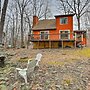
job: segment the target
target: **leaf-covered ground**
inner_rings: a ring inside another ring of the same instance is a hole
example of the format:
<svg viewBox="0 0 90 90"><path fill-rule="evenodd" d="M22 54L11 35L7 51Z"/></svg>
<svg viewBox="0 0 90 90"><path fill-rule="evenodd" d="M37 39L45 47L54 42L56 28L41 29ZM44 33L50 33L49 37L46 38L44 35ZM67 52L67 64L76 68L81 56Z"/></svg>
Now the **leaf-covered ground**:
<svg viewBox="0 0 90 90"><path fill-rule="evenodd" d="M7 63L7 65L3 68L0 69L1 74L0 75L1 76L6 78L7 77L9 81L8 86L9 88L14 86L18 87L18 90L19 90L19 85L20 87L21 85L20 90L87 90L87 85L90 80L90 48L83 48L82 50L80 49L10 49L6 51L8 57L6 61ZM43 56L41 60L39 68L35 70L35 71L32 76L28 76L28 83L27 88L24 84L24 81L19 75L17 79L15 77L15 68L18 67L22 67L22 68L26 67L27 60L30 59L34 59L37 53L42 53ZM18 85L15 85L16 84Z"/></svg>

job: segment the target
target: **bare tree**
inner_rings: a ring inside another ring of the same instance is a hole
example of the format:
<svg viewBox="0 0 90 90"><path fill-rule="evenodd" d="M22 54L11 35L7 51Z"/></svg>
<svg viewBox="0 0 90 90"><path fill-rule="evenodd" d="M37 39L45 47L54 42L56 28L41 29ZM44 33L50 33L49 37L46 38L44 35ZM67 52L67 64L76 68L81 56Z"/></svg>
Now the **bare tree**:
<svg viewBox="0 0 90 90"><path fill-rule="evenodd" d="M15 32L16 30L15 36L15 40L14 38L15 42L14 45L15 43L15 48L17 45L16 46L17 42L18 36L19 33L18 32L18 24L19 20L18 22L19 17L17 5L15 2L15 14L16 18L15 22L16 20L15 25Z"/></svg>
<svg viewBox="0 0 90 90"><path fill-rule="evenodd" d="M39 19L43 17L46 18L47 14L50 14L49 3L49 1L47 0L34 0L32 1L33 9L33 15L40 17L39 18Z"/></svg>
<svg viewBox="0 0 90 90"><path fill-rule="evenodd" d="M57 8L60 13L69 14L71 13L71 9L68 5L65 0L57 0L57 4L60 4L56 6L58 7ZM71 1L71 3L72 3L72 2Z"/></svg>
<svg viewBox="0 0 90 90"><path fill-rule="evenodd" d="M13 48L13 46L17 47L16 43L17 45L19 40L19 46L20 44L20 38L21 40L21 45L22 43L23 41L23 45L20 46L23 47L24 43L24 33L25 35L24 30L25 26L26 27L24 22L25 22L24 18L26 17L25 14L25 12L29 10L30 8L29 9L30 2L29 4L30 0L22 0L24 1L20 0L15 0L17 1L13 0L9 3L9 6L7 16L10 21L10 25L7 27L11 27L10 30L11 28L10 32L11 30L10 34L11 33L12 40L11 44ZM30 20L30 18L28 17L29 22ZM28 29L27 27L26 30ZM28 10L27 8L28 6Z"/></svg>
<svg viewBox="0 0 90 90"><path fill-rule="evenodd" d="M50 4L49 0L46 0L45 4L44 17L46 19L51 16L51 11L49 5L50 7L49 3Z"/></svg>
<svg viewBox="0 0 90 90"><path fill-rule="evenodd" d="M13 49L15 46L14 42L15 42L14 38L15 39L14 37L15 35L14 31L15 33L15 19L13 14L13 19L12 26L12 30L11 34L12 40L12 45Z"/></svg>
<svg viewBox="0 0 90 90"><path fill-rule="evenodd" d="M85 13L84 23L85 21L84 25L85 23L85 28L89 30L90 30L90 12L87 11L86 15Z"/></svg>
<svg viewBox="0 0 90 90"><path fill-rule="evenodd" d="M5 24L6 22L6 28L5 28L7 36L8 40L5 41L8 41L12 46L13 47L18 45L15 45L19 43L17 43L19 39L21 42L21 46L22 48L25 42L24 40L25 38L25 33L27 36L28 31L30 35L31 34L32 22L33 20L32 19L33 15L35 15L39 17L39 19L43 17L46 19L49 15L50 11L49 8L49 4L48 0L44 1L46 0L12 0L9 2L9 6L7 12L7 22L8 20L10 24L8 26L6 21ZM8 38L9 34L12 39L10 39ZM7 28L8 30L8 31L6 30Z"/></svg>
<svg viewBox="0 0 90 90"><path fill-rule="evenodd" d="M4 44L5 50L7 48L8 42L8 36L9 28L9 24L10 20L8 19L7 18L5 29L5 37Z"/></svg>
<svg viewBox="0 0 90 90"><path fill-rule="evenodd" d="M68 11L67 9L69 8L69 12L70 11L74 13L75 13L77 19L78 25L78 30L80 30L80 19L86 12L88 8L89 3L90 5L90 0L58 0L63 4L61 4L63 7L65 14L67 10ZM65 7L68 6L67 8Z"/></svg>
<svg viewBox="0 0 90 90"><path fill-rule="evenodd" d="M16 27L15 28L16 21L16 17L17 19L16 14L16 10L15 12L16 8L15 10L16 4L15 6L15 1L11 1L13 2L10 2L7 10L7 21L9 21L10 24L6 26L8 26L9 30L9 32L10 36L8 37L11 37L10 41L11 39L11 43L9 43L13 49L15 46L15 41L16 29L15 31ZM5 23L7 24L7 22ZM10 27L11 28L9 28L9 27ZM7 30L6 29L6 31L7 31ZM7 42L8 42L8 41L7 40Z"/></svg>
<svg viewBox="0 0 90 90"><path fill-rule="evenodd" d="M23 47L24 43L23 37L24 39L23 28L23 22L24 14L26 7L30 4L30 0L16 0L17 6L18 4L18 9L20 13L21 23L21 47Z"/></svg>
<svg viewBox="0 0 90 90"><path fill-rule="evenodd" d="M2 39L4 26L5 19L7 7L8 5L8 0L4 0L4 4L3 5L1 17L0 24L0 43L2 43Z"/></svg>
<svg viewBox="0 0 90 90"><path fill-rule="evenodd" d="M25 21L26 22L28 23L29 29L29 33L30 35L32 30L31 23L31 17L30 19L31 15L26 12L28 11L25 11L26 16Z"/></svg>

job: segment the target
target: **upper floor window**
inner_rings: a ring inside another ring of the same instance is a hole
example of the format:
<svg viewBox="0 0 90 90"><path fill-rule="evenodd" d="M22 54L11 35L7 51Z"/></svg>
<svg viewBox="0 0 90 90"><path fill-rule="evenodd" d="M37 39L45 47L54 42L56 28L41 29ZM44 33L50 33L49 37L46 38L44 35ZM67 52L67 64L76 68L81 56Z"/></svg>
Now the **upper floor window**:
<svg viewBox="0 0 90 90"><path fill-rule="evenodd" d="M41 31L40 34L40 39L49 39L49 31Z"/></svg>
<svg viewBox="0 0 90 90"><path fill-rule="evenodd" d="M60 19L60 24L67 24L68 22L68 18L67 17L63 17L61 18Z"/></svg>

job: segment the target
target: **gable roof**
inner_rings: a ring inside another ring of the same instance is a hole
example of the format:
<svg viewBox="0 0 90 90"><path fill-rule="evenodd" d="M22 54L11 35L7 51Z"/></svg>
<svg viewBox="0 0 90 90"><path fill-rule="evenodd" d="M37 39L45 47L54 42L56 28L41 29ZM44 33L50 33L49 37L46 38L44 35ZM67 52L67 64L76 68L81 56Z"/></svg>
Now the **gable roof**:
<svg viewBox="0 0 90 90"><path fill-rule="evenodd" d="M37 23L39 24L37 24L31 29L34 30L51 30L49 29L53 30L51 29L56 29L56 20L54 19L43 19L45 20L41 20Z"/></svg>

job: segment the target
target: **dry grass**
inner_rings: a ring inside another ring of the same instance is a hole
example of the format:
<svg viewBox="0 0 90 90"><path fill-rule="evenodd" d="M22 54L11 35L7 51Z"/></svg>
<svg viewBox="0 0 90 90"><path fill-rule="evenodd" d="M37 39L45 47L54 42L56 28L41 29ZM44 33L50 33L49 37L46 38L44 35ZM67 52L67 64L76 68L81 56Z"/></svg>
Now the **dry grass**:
<svg viewBox="0 0 90 90"><path fill-rule="evenodd" d="M78 75L77 72L78 69L79 71L82 76L82 74L85 75L83 74L87 75L88 74L87 72L89 67L88 65L86 69L86 64L81 68L81 65L80 67L81 69L79 70L79 68L76 69L76 68L75 66L72 70L72 67L71 70L72 71L74 72L70 72L69 73L70 68L68 68L67 70L67 68L63 66L66 64L71 64L69 65L68 66L72 65L70 66L73 67L71 66L78 64L74 62L80 61L78 62L84 61L84 62L88 60L89 57L90 59L90 48L83 48L82 50L80 49L19 49L15 50L11 49L6 52L10 54L11 54L15 53L13 54L15 55L11 56L11 60L14 64L16 62L20 62L19 64L24 67L24 63L26 66L26 63L28 59L32 59L32 58L34 59L37 53L42 53L43 56L41 61L40 64L41 71L40 71L41 73L37 74L39 77L39 74L42 76L46 75L45 76L46 80L48 77L48 81L44 82L44 85L48 86L48 84L51 88L52 86L53 88L52 90L57 90L54 88L55 86L55 81L54 79L51 83L49 79L49 78L56 77L63 79L59 82L64 86L67 86L68 87L74 83L75 81L75 85L77 85L76 83L80 82L79 81L79 76L76 75ZM37 80L33 82L35 82L33 86L36 87L40 86L39 85L39 83L38 85L39 81L43 80L42 79L40 80L38 79L40 78L36 79ZM4 70L4 74L5 73L9 72L11 68L9 69L7 69L7 66ZM51 66L61 66L61 69L57 67L50 67L48 68L49 67L45 67L50 65ZM66 70L62 70L63 71L65 71L65 73L59 73L61 71L62 67L63 68ZM82 90L82 87L78 87L78 89L76 90ZM56 74L55 73L53 74L52 75L52 70L55 71L56 71ZM25 59L21 58L24 56L28 58L23 58ZM49 71L49 68L51 69L53 69ZM76 70L75 72L74 69L75 67L75 71ZM81 70L82 68L84 70ZM45 64L46 66L44 66ZM12 71L14 71L13 69ZM59 71L57 70L61 70ZM47 74L47 78L46 76ZM85 90L84 88L83 90ZM68 73L67 71L68 70ZM59 76L60 75L62 76ZM81 81L81 78L80 79ZM58 74L57 73L58 72Z"/></svg>
<svg viewBox="0 0 90 90"><path fill-rule="evenodd" d="M90 58L90 48L86 48L84 49L79 51L79 53L82 57L83 56Z"/></svg>
<svg viewBox="0 0 90 90"><path fill-rule="evenodd" d="M82 50L80 49L24 49L12 50L12 49L7 51L7 52L12 54L13 52L16 53L14 56L12 56L11 60L14 61L18 61L19 60L20 62L24 62L25 61L26 63L27 59L35 58L36 54L38 53L42 53L43 55L41 63L47 65L55 65L55 66L59 65L63 65L67 63L71 63L82 60L87 60L87 58L90 58L90 48L83 48ZM25 57L25 55L29 58L25 59L20 59L24 54Z"/></svg>
<svg viewBox="0 0 90 90"><path fill-rule="evenodd" d="M45 52L44 57L42 61L43 64L47 64L56 66L59 65L64 65L68 63L71 64L77 61L86 60L88 59L86 58L90 58L90 52L89 54L90 50L89 48L86 48L82 50L80 49L68 49L57 51L59 50L53 50L53 53L52 51L48 52Z"/></svg>

